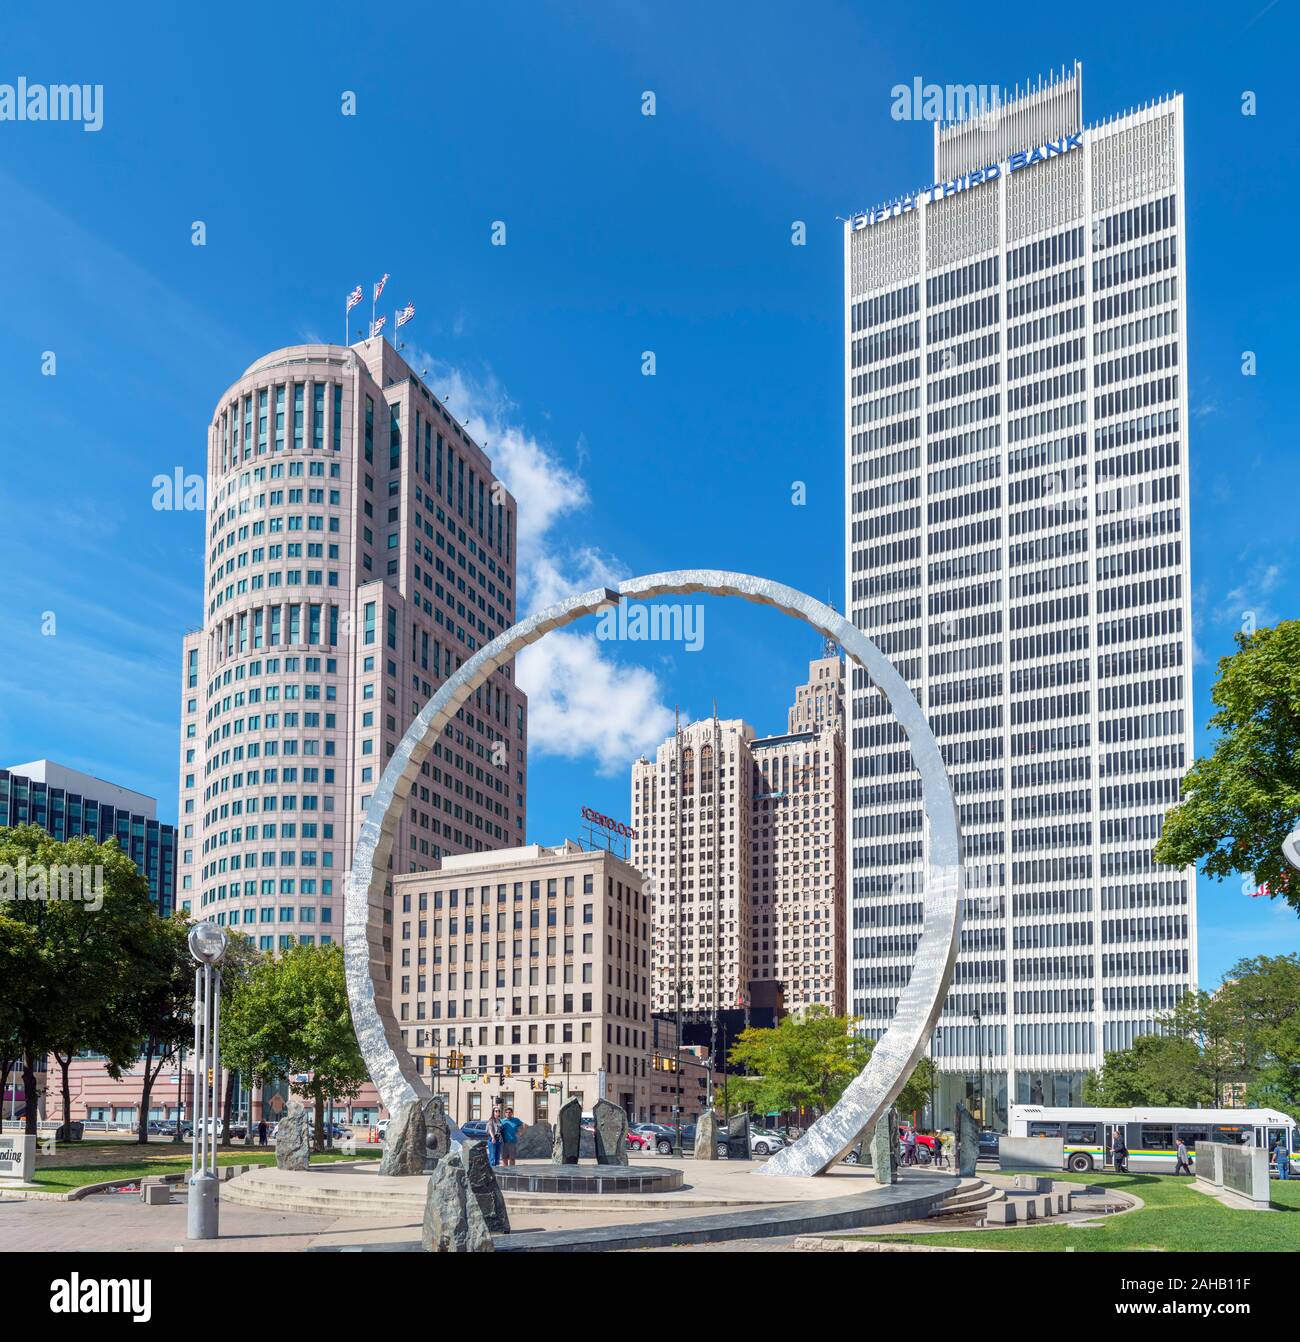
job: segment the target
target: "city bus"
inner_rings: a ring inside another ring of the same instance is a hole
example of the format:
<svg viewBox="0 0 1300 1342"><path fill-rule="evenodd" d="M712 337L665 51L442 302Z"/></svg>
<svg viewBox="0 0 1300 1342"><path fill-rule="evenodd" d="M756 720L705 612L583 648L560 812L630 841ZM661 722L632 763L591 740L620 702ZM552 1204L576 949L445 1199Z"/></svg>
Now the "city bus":
<svg viewBox="0 0 1300 1342"><path fill-rule="evenodd" d="M1194 1165L1194 1143L1212 1141L1235 1145L1266 1146L1271 1152L1279 1135L1284 1135L1292 1172L1300 1171L1300 1130L1290 1115L1269 1109L1204 1109L1161 1107L1112 1108L1048 1107L1037 1105L1011 1105L1008 1137L1064 1138L1064 1167L1075 1172L1113 1168L1112 1136L1117 1126L1123 1130L1130 1171L1173 1173L1179 1138L1185 1142Z"/></svg>

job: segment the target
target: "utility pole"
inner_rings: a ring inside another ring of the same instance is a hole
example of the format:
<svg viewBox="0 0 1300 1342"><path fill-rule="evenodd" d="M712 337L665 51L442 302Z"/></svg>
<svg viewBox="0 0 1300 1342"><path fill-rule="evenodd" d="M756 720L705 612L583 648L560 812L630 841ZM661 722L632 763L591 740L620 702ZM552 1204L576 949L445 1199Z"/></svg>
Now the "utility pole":
<svg viewBox="0 0 1300 1342"><path fill-rule="evenodd" d="M674 1140L679 1158L684 1154L682 1144L682 1092L681 1069L682 1034L682 919L683 915L681 883L681 735L679 707L675 707L675 754L673 775L674 843L674 902L669 906L675 910L676 932L675 968L676 1000L676 1040L675 1044L676 1098L674 1116Z"/></svg>

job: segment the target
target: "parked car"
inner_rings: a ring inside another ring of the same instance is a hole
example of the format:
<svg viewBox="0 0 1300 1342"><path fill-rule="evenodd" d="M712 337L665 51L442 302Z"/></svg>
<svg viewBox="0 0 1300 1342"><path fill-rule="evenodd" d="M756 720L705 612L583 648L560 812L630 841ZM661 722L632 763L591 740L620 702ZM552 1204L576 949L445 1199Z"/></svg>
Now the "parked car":
<svg viewBox="0 0 1300 1342"><path fill-rule="evenodd" d="M461 1130L466 1138L472 1140L487 1141L487 1124L485 1119L466 1120L461 1126Z"/></svg>
<svg viewBox="0 0 1300 1342"><path fill-rule="evenodd" d="M649 1149L652 1135L629 1129L627 1136L627 1146L629 1150L645 1151Z"/></svg>
<svg viewBox="0 0 1300 1342"><path fill-rule="evenodd" d="M979 1142L978 1157L984 1159L999 1159L999 1135L996 1131L988 1130L982 1130L979 1135Z"/></svg>
<svg viewBox="0 0 1300 1342"><path fill-rule="evenodd" d="M783 1148L786 1144L784 1137L777 1133L761 1129L751 1129L750 1136L750 1147L751 1155L765 1156L773 1153Z"/></svg>
<svg viewBox="0 0 1300 1342"><path fill-rule="evenodd" d="M638 1132L652 1137L665 1136L672 1137L673 1129L669 1126L662 1124L647 1122L630 1124L630 1131Z"/></svg>

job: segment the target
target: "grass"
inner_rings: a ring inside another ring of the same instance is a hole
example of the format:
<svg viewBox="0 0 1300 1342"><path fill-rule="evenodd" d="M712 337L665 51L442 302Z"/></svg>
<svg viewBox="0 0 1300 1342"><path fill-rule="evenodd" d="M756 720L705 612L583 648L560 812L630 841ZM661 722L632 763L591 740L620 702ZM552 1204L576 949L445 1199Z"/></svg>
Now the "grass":
<svg viewBox="0 0 1300 1342"><path fill-rule="evenodd" d="M1272 1213L1231 1210L1206 1194L1193 1191L1191 1178L1154 1174L1061 1174L1053 1177L1075 1184L1101 1186L1136 1195L1146 1204L1140 1210L1102 1218L1094 1228L1047 1222L1018 1229L853 1237L893 1242L1035 1252L1128 1252L1153 1249L1188 1252L1257 1251L1300 1251L1300 1180L1274 1181L1270 1186Z"/></svg>
<svg viewBox="0 0 1300 1342"><path fill-rule="evenodd" d="M49 1192L64 1192L89 1184L164 1175L188 1170L191 1159L189 1143L176 1144L166 1140L151 1142L144 1146L119 1142L60 1144L53 1158L38 1156L32 1187ZM217 1165L259 1164L272 1165L275 1160L275 1149L234 1145L218 1150ZM382 1154L382 1147L358 1147L355 1155L339 1152L312 1155L312 1164L336 1163L343 1160L377 1158Z"/></svg>

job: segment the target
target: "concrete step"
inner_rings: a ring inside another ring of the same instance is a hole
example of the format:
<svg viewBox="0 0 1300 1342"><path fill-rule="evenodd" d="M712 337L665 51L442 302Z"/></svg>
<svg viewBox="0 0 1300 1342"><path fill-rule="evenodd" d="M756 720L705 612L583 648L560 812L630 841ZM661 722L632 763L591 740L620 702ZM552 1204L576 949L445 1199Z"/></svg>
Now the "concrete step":
<svg viewBox="0 0 1300 1342"><path fill-rule="evenodd" d="M955 1191L932 1212L932 1217L940 1217L957 1214L963 1214L986 1209L990 1204L1005 1200L1006 1196L1005 1192L976 1177L964 1179Z"/></svg>
<svg viewBox="0 0 1300 1342"><path fill-rule="evenodd" d="M221 1198L233 1204L276 1212L340 1217L353 1214L420 1219L424 1213L426 1186L424 1182L408 1190L324 1187L319 1189L262 1178L255 1172L223 1184ZM743 1200L700 1197L647 1198L612 1195L596 1196L508 1193L504 1195L507 1208L518 1213L563 1210L602 1210L612 1212L651 1208L725 1209L751 1205Z"/></svg>

